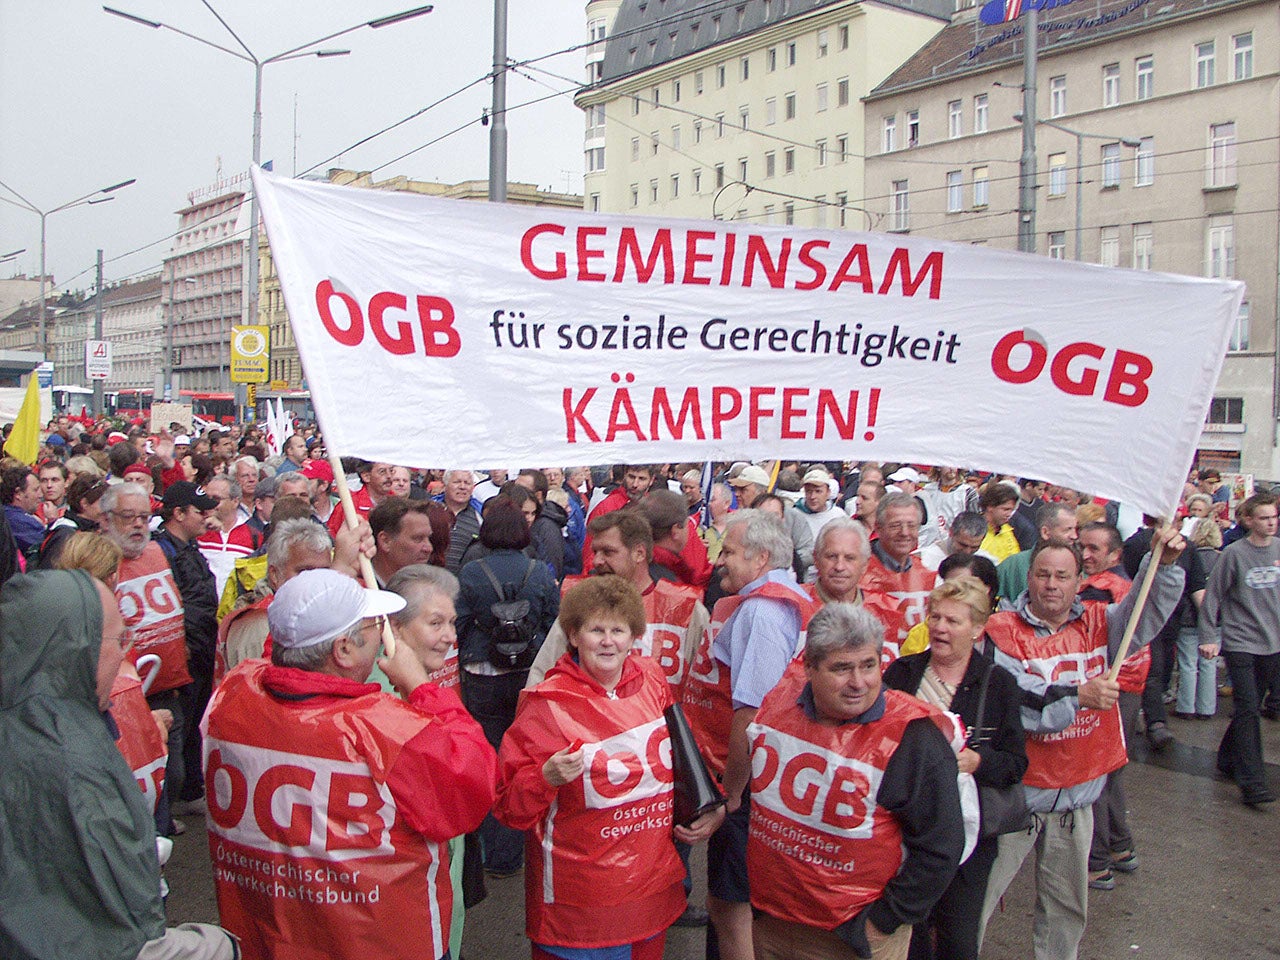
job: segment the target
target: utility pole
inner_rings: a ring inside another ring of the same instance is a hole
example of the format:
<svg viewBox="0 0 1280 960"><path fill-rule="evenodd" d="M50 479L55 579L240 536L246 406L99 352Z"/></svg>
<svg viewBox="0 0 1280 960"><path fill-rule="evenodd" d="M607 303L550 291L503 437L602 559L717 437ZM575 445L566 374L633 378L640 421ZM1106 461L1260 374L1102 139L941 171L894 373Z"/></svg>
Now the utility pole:
<svg viewBox="0 0 1280 960"><path fill-rule="evenodd" d="M1022 130L1022 149L1020 161L1018 247L1020 251L1032 253L1036 252L1036 135L1037 113L1036 83L1038 32L1038 12L1033 4L1024 16L1024 59Z"/></svg>
<svg viewBox="0 0 1280 960"><path fill-rule="evenodd" d="M507 0L494 0L493 81L493 89L490 122L490 150L488 198L490 202L504 203L507 199L507 142L506 113L507 33Z"/></svg>
<svg viewBox="0 0 1280 960"><path fill-rule="evenodd" d="M95 301L95 311L94 340L103 341L103 249L97 249L97 287ZM96 378L93 382L93 411L95 418L102 415L104 407L104 381Z"/></svg>

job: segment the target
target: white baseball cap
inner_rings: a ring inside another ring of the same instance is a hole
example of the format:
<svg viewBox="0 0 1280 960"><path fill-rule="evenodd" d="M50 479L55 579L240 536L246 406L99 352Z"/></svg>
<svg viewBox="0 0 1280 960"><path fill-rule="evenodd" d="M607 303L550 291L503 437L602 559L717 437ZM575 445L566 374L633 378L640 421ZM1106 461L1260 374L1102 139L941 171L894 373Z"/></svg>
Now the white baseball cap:
<svg viewBox="0 0 1280 960"><path fill-rule="evenodd" d="M364 588L353 578L329 569L316 569L302 572L285 583L276 592L267 612L273 643L284 648L292 649L308 647L331 641L344 634L362 619L393 614L403 609L407 603L403 597L387 591Z"/></svg>
<svg viewBox="0 0 1280 960"><path fill-rule="evenodd" d="M908 481L919 484L924 480L924 477L912 467L906 466L898 470L889 477L889 482L894 483Z"/></svg>

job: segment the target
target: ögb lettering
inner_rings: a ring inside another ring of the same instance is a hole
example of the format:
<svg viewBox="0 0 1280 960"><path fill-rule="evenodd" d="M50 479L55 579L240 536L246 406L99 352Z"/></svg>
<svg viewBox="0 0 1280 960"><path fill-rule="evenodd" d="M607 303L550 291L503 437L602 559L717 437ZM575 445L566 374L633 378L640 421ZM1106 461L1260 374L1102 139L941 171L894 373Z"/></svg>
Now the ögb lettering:
<svg viewBox="0 0 1280 960"><path fill-rule="evenodd" d="M207 752L208 809L212 829L222 837L257 850L337 860L393 854L390 832L397 810L387 786L374 780L366 764L296 755L231 742L211 740Z"/></svg>
<svg viewBox="0 0 1280 960"><path fill-rule="evenodd" d="M584 745L584 801L587 809L609 809L650 799L671 790L674 777L669 736L665 720L660 718L599 742Z"/></svg>
<svg viewBox="0 0 1280 960"><path fill-rule="evenodd" d="M869 838L872 834L876 794L884 772L869 764L824 750L808 742L763 725L753 724L748 729L751 747L752 776L751 787L753 801L790 821L830 834L851 838Z"/></svg>
<svg viewBox="0 0 1280 960"><path fill-rule="evenodd" d="M1056 350L1051 357L1046 340L1033 330L1016 330L1008 333L997 342L991 361L993 371L1000 379L1012 384L1026 384L1038 379L1048 366L1051 381L1061 392L1076 396L1096 396L1108 348L1091 342L1072 342ZM1113 353L1101 400L1132 408L1141 406L1149 397L1147 382L1154 370L1153 362L1145 355L1117 348Z"/></svg>
<svg viewBox="0 0 1280 960"><path fill-rule="evenodd" d="M415 297L418 330L408 316L409 297L404 294L390 291L375 292L364 309L353 295L336 288L330 279L317 283L315 294L316 306L325 331L340 344L353 347L363 344L367 326L377 344L392 355L407 355L419 352L428 357L449 358L457 355L461 347L460 335L455 328L455 311L450 301L442 297L420 294Z"/></svg>

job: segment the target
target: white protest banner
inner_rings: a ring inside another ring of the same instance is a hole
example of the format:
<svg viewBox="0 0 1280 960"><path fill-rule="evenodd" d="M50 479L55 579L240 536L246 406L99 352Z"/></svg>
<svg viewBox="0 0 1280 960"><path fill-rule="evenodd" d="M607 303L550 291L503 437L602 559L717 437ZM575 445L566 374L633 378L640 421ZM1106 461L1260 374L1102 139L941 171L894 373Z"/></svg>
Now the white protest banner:
<svg viewBox="0 0 1280 960"><path fill-rule="evenodd" d="M312 398L328 442L344 454L417 466L763 459L872 459L962 465L1046 479L1162 514L1177 503L1243 293L1243 284L1093 266L900 235L581 213L547 208L466 202L292 180L254 170L255 183Z"/></svg>

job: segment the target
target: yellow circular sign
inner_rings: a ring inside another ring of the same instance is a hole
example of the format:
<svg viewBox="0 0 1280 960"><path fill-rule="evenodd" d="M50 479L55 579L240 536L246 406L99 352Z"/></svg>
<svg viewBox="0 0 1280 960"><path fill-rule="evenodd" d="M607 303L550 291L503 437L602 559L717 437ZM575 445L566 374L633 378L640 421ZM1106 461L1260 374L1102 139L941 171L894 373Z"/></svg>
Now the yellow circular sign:
<svg viewBox="0 0 1280 960"><path fill-rule="evenodd" d="M267 340L260 331L252 328L245 328L234 332L232 342L234 352L247 359L255 358L265 353L267 348Z"/></svg>

